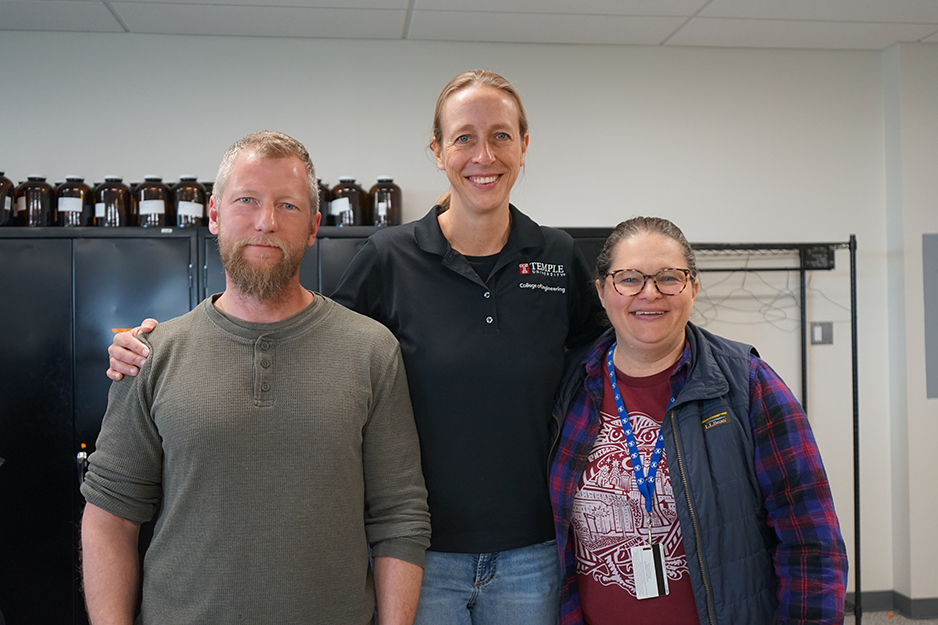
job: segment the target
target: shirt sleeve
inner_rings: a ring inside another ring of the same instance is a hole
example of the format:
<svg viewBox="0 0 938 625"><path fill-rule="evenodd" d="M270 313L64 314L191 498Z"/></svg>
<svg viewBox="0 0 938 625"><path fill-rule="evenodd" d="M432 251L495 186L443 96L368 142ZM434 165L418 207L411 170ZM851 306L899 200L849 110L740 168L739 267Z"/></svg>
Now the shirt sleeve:
<svg viewBox="0 0 938 625"><path fill-rule="evenodd" d="M423 566L425 549L430 545L430 520L427 502L427 493L422 472L418 439L403 362L396 342L391 358L373 367L371 384L374 389L374 403L368 422L363 432L362 449L365 485L365 525L368 541L372 546L374 556L388 556Z"/></svg>
<svg viewBox="0 0 938 625"><path fill-rule="evenodd" d="M603 330L599 323L599 319L602 314L602 310L594 284L592 273L579 249L574 244L572 275L568 297L568 307L569 327L565 345L568 349L574 350L578 348L591 346Z"/></svg>
<svg viewBox="0 0 938 625"><path fill-rule="evenodd" d="M779 583L778 595L782 623L842 623L847 573L846 553L825 470L806 415L788 387L765 362L750 355L750 414L755 445L755 469L764 500L768 523L779 539L774 554L774 564Z"/></svg>
<svg viewBox="0 0 938 625"><path fill-rule="evenodd" d="M153 358L149 358L136 377L125 376L123 380L111 384L107 408L93 453L89 456L89 467L80 490L88 502L126 520L141 523L151 520L156 513L162 497L162 468L163 454L160 434L151 417L147 388Z"/></svg>

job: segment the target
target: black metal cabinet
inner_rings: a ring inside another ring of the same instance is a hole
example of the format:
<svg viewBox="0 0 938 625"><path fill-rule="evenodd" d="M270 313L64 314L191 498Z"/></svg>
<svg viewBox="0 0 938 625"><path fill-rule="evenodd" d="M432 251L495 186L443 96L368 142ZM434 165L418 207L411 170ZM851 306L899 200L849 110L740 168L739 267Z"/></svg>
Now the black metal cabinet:
<svg viewBox="0 0 938 625"><path fill-rule="evenodd" d="M335 290L341 277L354 256L364 245L368 237L378 229L371 227L332 227L321 229L315 249L319 258L319 292L327 296L331 295Z"/></svg>
<svg viewBox="0 0 938 625"><path fill-rule="evenodd" d="M196 302L194 274L196 232L82 228L68 229L51 228L35 229L4 228L0 230L0 420L0 454L5 460L0 472L0 609L9 624L86 623L79 583L77 538L82 499L78 490L79 471L74 458L84 442L92 449L106 405L109 382L104 375L113 328L131 327L148 315L164 319L186 313Z"/></svg>
<svg viewBox="0 0 938 625"><path fill-rule="evenodd" d="M74 547L74 501L77 494L72 449L72 341L70 329L71 303L71 243L67 240L20 239L0 241L0 320L0 456L6 460L0 470L0 608L9 624L70 623L73 611Z"/></svg>
<svg viewBox="0 0 938 625"><path fill-rule="evenodd" d="M103 374L108 366L107 347L111 344L114 331L135 326L149 316L163 321L183 314L197 304L195 270L196 257L192 234L187 231L174 230L171 235L95 238L77 238L73 240L74 265L75 431L78 444L87 443L89 454L93 447L107 403L107 396L111 381Z"/></svg>

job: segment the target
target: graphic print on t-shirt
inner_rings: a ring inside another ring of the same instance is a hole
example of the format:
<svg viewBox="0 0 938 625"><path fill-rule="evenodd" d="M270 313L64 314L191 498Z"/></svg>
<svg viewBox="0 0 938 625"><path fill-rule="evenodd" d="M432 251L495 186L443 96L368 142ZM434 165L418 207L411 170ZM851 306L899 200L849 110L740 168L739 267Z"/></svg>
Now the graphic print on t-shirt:
<svg viewBox="0 0 938 625"><path fill-rule="evenodd" d="M649 515L644 498L638 489L619 417L603 410L601 429L588 460L575 500L572 519L577 551L577 573L605 586L618 586L634 598L636 594L629 550L634 546L647 544L649 517L653 542L661 544L666 555L669 584L687 575L687 562L681 543L681 533L674 501L666 458L663 454L656 474L653 512ZM645 413L631 411L629 416L641 459L646 469L660 428L660 424Z"/></svg>

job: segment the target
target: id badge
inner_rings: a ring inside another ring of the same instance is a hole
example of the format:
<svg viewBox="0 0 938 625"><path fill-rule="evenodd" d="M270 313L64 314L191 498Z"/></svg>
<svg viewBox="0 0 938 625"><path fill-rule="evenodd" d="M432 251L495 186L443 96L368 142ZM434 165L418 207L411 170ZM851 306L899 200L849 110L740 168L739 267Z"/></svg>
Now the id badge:
<svg viewBox="0 0 938 625"><path fill-rule="evenodd" d="M669 595L669 590L667 578L665 556L660 543L656 544L636 546L630 549L635 586L637 599L645 599Z"/></svg>

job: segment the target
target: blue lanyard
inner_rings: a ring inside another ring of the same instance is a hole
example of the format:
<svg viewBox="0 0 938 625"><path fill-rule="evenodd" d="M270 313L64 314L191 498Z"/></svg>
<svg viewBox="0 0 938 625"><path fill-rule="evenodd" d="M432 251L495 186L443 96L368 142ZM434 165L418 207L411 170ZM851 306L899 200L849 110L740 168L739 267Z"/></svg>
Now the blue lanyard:
<svg viewBox="0 0 938 625"><path fill-rule="evenodd" d="M608 373L618 413L623 429L635 476L637 487L645 499L647 512L651 513L655 487L655 478L661 455L663 451L663 437L660 427L653 452L650 458L647 479L646 478L639 452L627 411L616 381L613 357L617 342L614 342L607 353L607 363ZM673 395L669 401L667 411L673 404L674 400Z"/></svg>

